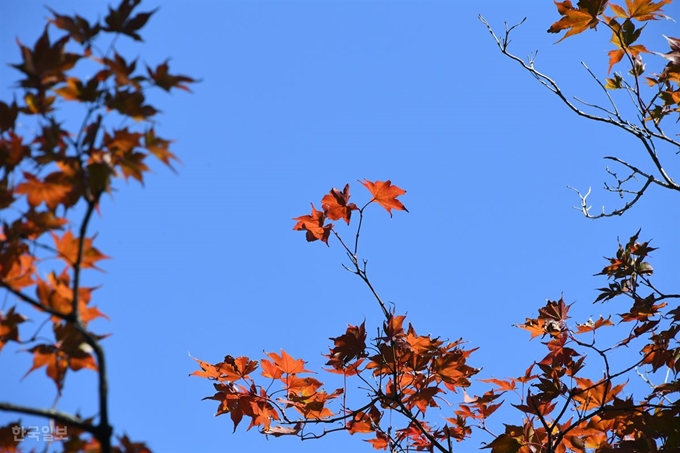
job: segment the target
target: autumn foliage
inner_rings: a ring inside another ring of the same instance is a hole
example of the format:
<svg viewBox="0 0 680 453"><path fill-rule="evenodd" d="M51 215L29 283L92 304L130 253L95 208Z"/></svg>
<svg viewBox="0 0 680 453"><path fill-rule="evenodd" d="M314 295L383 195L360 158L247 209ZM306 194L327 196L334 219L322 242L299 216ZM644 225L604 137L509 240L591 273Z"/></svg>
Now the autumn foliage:
<svg viewBox="0 0 680 453"><path fill-rule="evenodd" d="M680 450L680 359L680 308L671 303L680 299L680 294L666 293L652 283L653 268L648 260L655 247L639 239L640 230L623 243L597 275L608 279L593 303L608 303L616 299L616 315L576 321L569 316L571 306L562 299L547 301L534 315L515 325L544 346L544 357L527 363L523 375L504 378L481 378L481 367L467 362L475 357L463 339L453 340L421 334L394 308L388 309L368 277L365 260L359 257L359 237L366 210L373 204L383 207L392 217L393 211L407 211L399 197L407 192L388 181L359 181L369 191L364 204L351 202L350 185L331 189L309 213L295 218L294 230L305 232L307 241L329 244L335 238L349 260L344 269L360 277L380 307L385 318L377 330L360 322L331 338L325 366L312 375L303 358L294 358L283 349L260 358L228 355L217 364L196 359L200 369L191 375L211 380L215 392L204 399L218 401L216 415L229 415L235 431L243 421L266 436L296 436L302 439L317 439L338 431L361 436L376 450L454 452L454 444L469 438L476 429L490 437L482 446L494 453L575 452L668 452ZM652 184L673 190L680 190L656 155L656 143L680 145L659 126L668 115L680 112L680 39L667 38L671 52L654 52L638 42L647 22L666 17L662 9L672 1L628 0L623 5L599 0L581 0L575 5L569 0L555 3L560 18L550 26L548 33L564 33L559 41L599 27L609 29L614 49L608 52L609 73L623 63L629 67L628 76L617 73L599 84L604 91L620 90L627 93L639 115L640 125L624 119L610 93L611 110L600 108L610 115L601 117L583 111L566 99L554 81L508 51L510 27L501 39L481 17L504 54L517 61L580 116L620 127L640 140L657 173L645 171L616 157L608 157L630 170L633 176L616 179L617 186L605 185L606 190L632 198L620 209L593 216L582 195L582 213L592 218L624 214ZM517 419L505 421L501 433L490 428L500 407L512 405ZM644 76L646 66L641 57L647 54L660 55L668 61L659 72ZM322 372L342 376L342 387L328 388L316 377ZM475 380L488 389L473 397L466 391ZM622 187L641 175L642 187L631 191ZM648 391L631 393L631 380L644 383ZM351 240L339 232L340 227L356 226ZM644 82L654 93L647 100L640 87Z"/></svg>
<svg viewBox="0 0 680 453"><path fill-rule="evenodd" d="M234 431L240 426L268 436L318 439L339 431L356 435L376 450L454 452L454 446L479 431L491 453L578 452L671 452L680 450L680 360L678 295L654 284L650 256L656 249L637 232L619 245L596 275L605 281L593 303L616 303L609 316L574 320L564 299L550 300L515 325L541 344L542 352L536 360L528 359L523 375L499 378L484 376L467 339L420 333L395 306L386 305L371 282L360 248L361 229L368 212L406 213L405 190L389 181L363 179L361 202L351 201L350 184L329 190L307 213L294 218L293 230L303 232L308 242L320 241L346 254L345 269L363 281L383 316L375 327L357 321L331 336L322 370L308 370L308 362L281 349L256 358L228 355L218 362L199 360L193 376L209 380L213 387L206 399L216 402L216 415L228 415ZM0 311L0 352L17 345L34 360L23 376L43 369L58 397L68 390L68 375L83 370L96 373L98 413L84 416L0 400L0 411L45 417L56 428L69 427L61 445L65 452L147 452L147 446L120 434L117 447L112 445L113 427L108 415L106 361L102 344L108 333L92 331L91 322L107 316L95 303L96 288L82 285L83 272L100 271L111 257L98 248L96 235L89 230L91 218L101 209L101 196L112 193L122 179L144 183L151 156L170 168L176 158L169 148L172 141L159 134L152 119L160 112L146 100L149 88L188 90L194 79L171 72L167 61L147 67L118 53L113 42L102 46L102 39L118 37L141 41L140 31L155 12L136 12L141 0L124 0L97 22L53 12L43 33L32 46L19 43L20 61L12 66L20 72L18 100L0 102L0 287L6 297ZM621 209L592 215L584 194L580 210L588 217L618 216L629 210L651 186L680 191L658 154L657 146L680 147L680 143L662 128L680 112L680 38L666 37L670 49L653 49L640 42L648 22L663 19L672 0L627 0L621 4L601 0L555 1L558 17L547 32L563 34L558 42L598 28L610 34L607 77L597 81L610 104L589 114L564 96L555 81L508 51L510 27L500 39L487 24L502 53L520 64L580 116L620 128L638 140L652 170L612 156L607 157L631 173L604 187L627 201ZM66 102L83 108L82 128L68 131L59 116ZM22 451L11 429L19 422L0 427L0 451ZM619 93L632 102L637 120L624 118L614 99ZM497 415L510 406L514 417L498 431ZM32 317L41 317L51 333L28 329ZM665 58L656 72L647 72L646 57ZM18 126L20 120L34 125L38 132L27 137ZM631 391L632 381L642 382L646 391ZM81 62L96 66L96 71L81 71ZM626 185L636 180L641 185L631 190ZM625 66L626 73L612 72Z"/></svg>
<svg viewBox="0 0 680 453"><path fill-rule="evenodd" d="M0 314L0 351L12 342L22 345L22 350L33 355L33 364L23 377L42 368L54 384L58 398L65 390L68 374L86 369L98 373L98 416L92 419L54 410L25 407L12 401L0 401L0 410L42 416L52 420L55 428L67 427L63 448L65 452L149 451L142 443L131 442L126 436L119 437L119 446L111 447L112 427L108 418L107 385L104 350L101 342L108 334L95 332L89 327L92 321L106 316L93 301L94 288L81 284L84 271L99 270L108 256L96 246L96 237L88 229L93 214L101 208L100 197L112 191L117 179L144 181L149 156L153 156L169 167L175 158L169 147L171 141L158 135L153 120L158 110L146 101L146 91L155 87L168 91L174 88L186 90L193 79L170 73L167 62L138 69L138 59L128 60L115 49L115 37L141 41L140 30L155 12L136 12L140 0L123 0L117 8L111 8L101 21L92 22L82 17L61 15L53 11L43 33L32 46L19 42L20 62L11 65L20 72L18 101L0 102L0 208L2 212L0 231L0 287L5 294ZM66 103L74 103L82 108L82 128L73 130L65 129L59 114ZM19 451L19 442L12 430L19 422L0 428L0 451ZM50 329L29 328L28 319L44 316ZM24 135L20 122L33 125L38 132L31 136ZM80 70L80 62L89 65L87 71ZM62 34L53 39L55 29Z"/></svg>

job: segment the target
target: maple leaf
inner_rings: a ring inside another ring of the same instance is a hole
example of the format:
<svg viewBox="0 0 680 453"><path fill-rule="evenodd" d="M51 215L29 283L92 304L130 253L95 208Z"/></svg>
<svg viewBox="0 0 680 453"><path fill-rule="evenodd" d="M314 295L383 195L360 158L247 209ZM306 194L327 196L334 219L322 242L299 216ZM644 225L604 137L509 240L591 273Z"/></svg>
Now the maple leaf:
<svg viewBox="0 0 680 453"><path fill-rule="evenodd" d="M114 95L107 93L105 97L105 105L110 110L116 110L123 115L129 116L136 121L144 120L154 115L159 112L152 106L144 103L145 97L142 91L135 91L127 89L117 90Z"/></svg>
<svg viewBox="0 0 680 453"><path fill-rule="evenodd" d="M98 78L102 79L106 78L111 74L115 75L114 79L118 87L122 87L126 85L130 85L139 90L141 86L139 83L147 79L142 76L137 76L131 77L136 68L137 60L133 60L128 64L126 60L116 52L113 60L107 58L97 59L94 60L102 64L107 68L104 73L98 75Z"/></svg>
<svg viewBox="0 0 680 453"><path fill-rule="evenodd" d="M199 365L201 369L190 374L190 376L196 376L221 381L236 381L240 379L249 379L249 374L257 369L258 363L244 356L240 356L235 359L228 354L223 361L214 365L192 357Z"/></svg>
<svg viewBox="0 0 680 453"><path fill-rule="evenodd" d="M611 42L618 48L608 52L609 58L609 63L608 74L614 65L621 61L627 53L634 62L641 62L639 55L642 53L650 53L644 45L632 45L639 37L643 27L636 29L631 20L626 20L621 26L615 21L610 21L610 27L612 30L612 35Z"/></svg>
<svg viewBox="0 0 680 453"><path fill-rule="evenodd" d="M50 87L64 80L64 71L71 69L82 56L77 54L65 52L65 46L70 38L68 34L51 44L48 32L48 26L45 26L44 32L36 42L33 49L28 48L17 41L21 49L22 56L24 60L21 64L15 64L11 65L28 76L20 81L20 85L25 88L34 88L40 91Z"/></svg>
<svg viewBox="0 0 680 453"><path fill-rule="evenodd" d="M640 21L644 21L655 20L659 18L664 18L668 19L668 17L661 13L661 9L663 6L672 2L672 0L661 0L656 3L651 0L626 0L626 9L624 10L621 6L614 4L610 4L613 11L618 17L633 19Z"/></svg>
<svg viewBox="0 0 680 453"><path fill-rule="evenodd" d="M14 128L19 111L16 101L13 101L11 105L9 105L4 102L0 101L0 133L7 131ZM10 136L14 136L14 132L10 132Z"/></svg>
<svg viewBox="0 0 680 453"><path fill-rule="evenodd" d="M73 306L73 292L71 285L70 276L65 268L64 271L58 276L52 271L48 276L48 281L37 278L36 294L39 301L44 306L65 315L71 314ZM99 311L97 307L92 307L88 306L91 299L91 293L94 288L78 287L78 311L82 322L86 325L92 320L101 317L108 319L106 315ZM62 319L54 316L52 321L57 322Z"/></svg>
<svg viewBox="0 0 680 453"><path fill-rule="evenodd" d="M71 267L75 266L78 256L80 239L74 236L69 229L60 239L54 232L52 235L57 250L61 258L65 260ZM97 249L92 246L93 238L84 238L83 243L82 256L80 264L80 268L94 268L100 270L95 264L98 260L111 258L103 254Z"/></svg>
<svg viewBox="0 0 680 453"><path fill-rule="evenodd" d="M542 319L538 319L526 318L525 324L515 324L514 326L528 331L532 334L530 340L538 336L543 336L547 333L546 328L546 322Z"/></svg>
<svg viewBox="0 0 680 453"><path fill-rule="evenodd" d="M156 85L164 90L169 92L173 87L187 91L191 91L185 83L194 83L195 79L182 75L171 75L168 71L168 63L167 61L157 66L156 70L154 71L149 67L147 65L147 72Z"/></svg>
<svg viewBox="0 0 680 453"><path fill-rule="evenodd" d="M546 306L538 310L539 314L539 319L554 320L552 321L560 322L565 321L569 318L568 313L570 306L565 304L562 298L558 301L547 301Z"/></svg>
<svg viewBox="0 0 680 453"><path fill-rule="evenodd" d="M35 239L47 230L61 230L62 228L67 222L67 219L55 216L53 212L47 211L36 211L32 209L25 213L26 222L24 223L23 230L27 238Z"/></svg>
<svg viewBox="0 0 680 453"><path fill-rule="evenodd" d="M132 151L123 154L119 160L120 167L126 180L131 176L143 184L143 173L149 171L149 167L143 162L146 157L145 153Z"/></svg>
<svg viewBox="0 0 680 453"><path fill-rule="evenodd" d="M439 407L434 399L435 396L440 393L444 393L444 391L437 387L426 387L418 391L409 397L406 402L407 407L411 408L414 404L418 408L421 413L425 414L428 407Z"/></svg>
<svg viewBox="0 0 680 453"><path fill-rule="evenodd" d="M0 265L0 275L2 275L4 283L9 284L13 289L18 289L29 286L34 285L33 274L35 271L35 258L29 255L22 255L11 261L10 267Z"/></svg>
<svg viewBox="0 0 680 453"><path fill-rule="evenodd" d="M53 15L55 19L49 19L49 22L61 29L68 31L70 37L80 44L89 43L93 37L97 35L101 29L100 25L98 23L93 26L90 26L89 22L80 16L76 15L73 17L58 14L53 10L48 7L47 8Z"/></svg>
<svg viewBox="0 0 680 453"><path fill-rule="evenodd" d="M558 33L567 29L567 33L558 42L563 40L570 36L581 33L589 28L596 28L598 21L598 15L601 14L607 2L606 0L578 0L578 8L574 8L571 0L566 0L562 2L555 1L558 11L563 17L558 21L552 24L548 31L550 33Z"/></svg>
<svg viewBox="0 0 680 453"><path fill-rule="evenodd" d="M330 365L336 370L344 370L350 362L358 358L366 356L366 341L365 321L360 326L356 327L350 325L344 334L338 337L330 338L334 343L335 347L331 349L327 356L329 360L325 365Z"/></svg>
<svg viewBox="0 0 680 453"><path fill-rule="evenodd" d="M605 319L600 314L600 317L596 322L591 319L582 324L577 324L577 330L576 334L579 334L593 331L603 326L614 326L614 323L610 321L611 316Z"/></svg>
<svg viewBox="0 0 680 453"><path fill-rule="evenodd" d="M119 32L131 37L136 41L142 41L141 36L136 32L144 26L150 17L157 9L144 13L140 13L133 17L129 17L132 11L142 0L123 0L116 11L109 6L109 14L104 18L107 26L102 29L111 32Z"/></svg>
<svg viewBox="0 0 680 453"><path fill-rule="evenodd" d="M20 136L11 131L8 133L8 139L4 138L0 139L0 156L4 167L10 170L16 167L23 159L31 156L31 148L23 143L23 137ZM7 120L13 123L16 117ZM3 103L0 103L0 115L2 109Z"/></svg>
<svg viewBox="0 0 680 453"><path fill-rule="evenodd" d="M350 197L349 184L346 184L342 192L336 188L332 188L329 194L326 194L321 201L323 210L326 216L332 220L344 219L349 226L352 210L358 210L358 207L353 203L347 203Z"/></svg>
<svg viewBox="0 0 680 453"><path fill-rule="evenodd" d="M492 453L517 453L524 445L522 438L522 428L510 425L506 425L506 432L498 436L490 443L482 448L485 449L490 448Z"/></svg>
<svg viewBox="0 0 680 453"><path fill-rule="evenodd" d="M68 77L66 81L66 85L53 90L66 100L85 102L95 102L101 93L97 89L99 82L96 78L90 79L85 85L80 79L73 77Z"/></svg>
<svg viewBox="0 0 680 453"><path fill-rule="evenodd" d="M15 192L21 194L26 194L28 202L32 207L38 207L43 201L50 210L54 210L57 206L63 202L70 191L70 186L62 181L62 172L54 172L47 176L43 181L28 172L24 172L23 175L26 181L17 186Z"/></svg>
<svg viewBox="0 0 680 453"><path fill-rule="evenodd" d="M68 369L75 371L83 369L90 369L96 371L98 367L91 353L91 348L85 341L81 333L71 324L55 324L53 328L56 339L55 344L40 344L28 350L34 355L33 365L22 378L22 380L33 371L44 366L46 367L46 373L55 383L60 393L63 386L64 379ZM99 340L105 336L94 336Z"/></svg>
<svg viewBox="0 0 680 453"><path fill-rule="evenodd" d="M499 390L504 391L513 391L516 387L515 380L503 380L495 378L490 378L488 379L480 379L481 382L489 383L493 383L497 386Z"/></svg>
<svg viewBox="0 0 680 453"><path fill-rule="evenodd" d="M178 160L174 154L167 149L172 142L171 140L165 140L155 135L155 130L151 127L144 135L144 145L147 150L166 165L172 168L170 161L173 160Z"/></svg>
<svg viewBox="0 0 680 453"><path fill-rule="evenodd" d="M6 315L0 312L0 352L8 341L19 341L18 325L28 320L29 319L19 313L15 313L15 307L13 306L8 311Z"/></svg>
<svg viewBox="0 0 680 453"><path fill-rule="evenodd" d="M303 367L305 363L302 359L293 359L286 351L282 349L281 352L281 356L273 352L266 355L273 360L275 366L279 368L284 374L290 375L294 375L300 373L307 372L311 372ZM263 359L262 362L266 361L266 359Z"/></svg>
<svg viewBox="0 0 680 453"><path fill-rule="evenodd" d="M383 415L374 404L369 408L362 412L355 413L355 414L346 426L351 434L358 433L368 433L376 431L376 428L380 426L380 421Z"/></svg>
<svg viewBox="0 0 680 453"><path fill-rule="evenodd" d="M292 229L296 231L306 231L306 238L308 242L320 240L328 245L328 240L330 236L330 232L333 228L333 224L324 225L325 219L326 217L323 211L317 211L312 203L312 211L311 215L308 215L292 218L298 222Z"/></svg>
<svg viewBox="0 0 680 453"><path fill-rule="evenodd" d="M117 436L120 445L113 448L112 453L152 453L150 449L142 442L133 442L129 439L127 435L121 437Z"/></svg>
<svg viewBox="0 0 680 453"><path fill-rule="evenodd" d="M390 180L384 181L375 181L375 183L369 181L366 179L363 181L358 181L369 190L373 197L371 201L375 201L385 208L392 217L391 209L408 211L404 205L398 200L395 198L406 193L406 191L396 186L392 186Z"/></svg>
<svg viewBox="0 0 680 453"><path fill-rule="evenodd" d="M612 387L612 382L608 379L604 379L596 383L587 378L574 377L579 387L572 391L574 401L578 402L578 410L586 411L603 407L609 402L613 401L616 396L622 391L626 384L624 383Z"/></svg>
<svg viewBox="0 0 680 453"><path fill-rule="evenodd" d="M372 439L364 440L372 445L374 449L379 450L387 450L390 443L388 436L384 433L380 431L376 431L376 438Z"/></svg>

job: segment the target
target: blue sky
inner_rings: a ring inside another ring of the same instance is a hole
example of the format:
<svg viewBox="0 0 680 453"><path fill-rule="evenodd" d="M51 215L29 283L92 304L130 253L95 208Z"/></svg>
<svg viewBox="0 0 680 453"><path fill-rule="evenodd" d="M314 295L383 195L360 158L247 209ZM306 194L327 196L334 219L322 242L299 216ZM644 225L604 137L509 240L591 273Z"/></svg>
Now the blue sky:
<svg viewBox="0 0 680 453"><path fill-rule="evenodd" d="M606 75L609 35L587 33L554 45L558 37L545 32L558 16L552 1L341 1L248 1L142 2L140 12L162 6L142 31L143 45L120 39L119 53L156 65L171 56L170 69L202 79L192 93L151 96L161 110L157 133L177 140L172 149L182 161L175 174L155 163L145 186L119 181L113 196L105 200L91 230L101 251L113 257L85 277L88 285L100 285L93 302L112 319L93 325L114 335L104 341L110 368L111 416L116 430L160 452L330 451L370 448L360 437L338 434L317 442L266 438L241 426L235 435L228 416L214 417L216 402L200 400L213 391L209 381L187 376L197 368L188 354L214 363L228 354L257 358L281 348L318 370L332 338L364 320L372 333L381 321L380 309L360 280L341 269L345 256L338 244L306 243L290 218L306 214L330 188L350 183L356 203L369 199L357 180L390 180L408 192L400 198L411 212L389 215L377 207L367 213L360 252L369 262L370 277L383 298L407 314L418 332L468 340L471 347L480 347L469 363L483 368L480 378L516 376L544 355L539 343L511 325L533 316L546 299L566 298L576 319L616 313L619 307L591 304L605 280L596 276L618 245L642 227L642 238L661 248L652 255L658 286L672 292L678 273L678 197L655 189L626 216L590 222L572 208L579 200L566 186L593 188L592 205L619 208L620 199L600 189L606 177L604 155L616 154L644 163L635 140L616 130L578 118L518 66L502 56L477 16L480 12L501 33L504 21L529 20L515 33L511 50L523 57L538 49L537 67L557 80L567 93L604 105L603 93L578 62L585 61L597 75ZM3 64L19 62L15 38L31 46L42 31L47 5L62 13L92 18L106 13L100 2L33 1L0 3L5 25L0 29L0 98L9 101L18 72ZM48 407L56 395L41 369L19 382L33 359L8 345L0 356L0 399ZM95 411L93 372L71 373L58 408L90 415ZM656 51L668 50L661 34L677 36L677 24L661 20L644 30ZM519 423L520 415L508 409L495 423ZM477 435L460 449L474 450L490 438ZM0 412L0 426L18 417ZM650 55L649 64L660 68L664 60ZM36 327L42 318L24 307ZM484 392L486 386L476 383L471 392ZM69 112L69 121L79 121L79 112ZM24 425L42 423L24 416ZM676 4L666 13L678 17Z"/></svg>

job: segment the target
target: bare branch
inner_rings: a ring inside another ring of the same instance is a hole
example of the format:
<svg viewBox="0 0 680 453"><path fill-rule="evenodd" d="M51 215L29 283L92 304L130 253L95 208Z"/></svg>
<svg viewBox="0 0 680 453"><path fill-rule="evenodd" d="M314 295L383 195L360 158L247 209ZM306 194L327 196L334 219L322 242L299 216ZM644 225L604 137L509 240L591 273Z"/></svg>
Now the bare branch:
<svg viewBox="0 0 680 453"><path fill-rule="evenodd" d="M633 199L629 201L621 208L608 212L603 209L602 214L592 215L586 201L590 191L583 196L577 189L569 188L576 191L581 200L580 205L577 209L582 212L585 217L593 219L604 217L619 216L634 206L646 190L652 183L668 189L680 191L680 186L667 172L661 162L655 147L654 139L659 139L680 148L680 142L667 137L657 125L657 131L653 131L648 128L645 120L649 113L649 109L644 104L640 96L638 73L634 72L635 84L627 89L631 95L631 101L640 113L639 126L624 119L609 92L599 79L592 72L585 63L581 63L605 93L613 111L596 104L588 103L576 97L575 101L593 109L605 112L608 116L602 116L586 112L580 109L567 98L555 81L535 68L535 56L537 52L526 61L507 51L510 43L510 33L527 19L525 18L519 23L510 27L506 23L504 37L498 37L486 19L480 15L479 19L487 28L490 34L503 54L520 65L540 82L544 86L558 97L567 107L579 116L595 121L609 124L621 129L636 137L642 144L660 177L655 176L638 168L618 158L609 156L605 159L613 160L631 169L635 173L625 180L621 180L617 178L618 186L610 189L605 183L605 188L620 195L627 194L632 195ZM623 189L621 185L638 173L646 179L642 188L638 190ZM636 62L626 49L626 54L631 65L634 69Z"/></svg>
<svg viewBox="0 0 680 453"><path fill-rule="evenodd" d="M0 411L12 412L43 417L54 420L60 423L78 428L91 434L96 436L98 432L98 428L95 426L85 422L80 418L71 414L53 409L43 409L32 407L13 404L12 403L0 402Z"/></svg>

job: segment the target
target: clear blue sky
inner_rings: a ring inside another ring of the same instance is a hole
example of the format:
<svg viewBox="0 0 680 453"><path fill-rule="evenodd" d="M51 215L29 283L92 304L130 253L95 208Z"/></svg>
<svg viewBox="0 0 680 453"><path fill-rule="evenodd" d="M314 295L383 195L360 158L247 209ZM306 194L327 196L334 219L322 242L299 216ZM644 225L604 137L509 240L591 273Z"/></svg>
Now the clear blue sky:
<svg viewBox="0 0 680 453"><path fill-rule="evenodd" d="M469 363L483 368L480 378L516 376L544 355L539 343L511 325L533 316L547 298L574 302L573 315L584 321L591 315L616 313L620 306L591 304L605 280L594 276L617 247L638 229L660 249L652 255L659 286L670 291L678 276L680 210L677 197L655 189L625 217L589 222L571 207L579 202L567 185L593 190L592 205L616 208L621 200L602 191L606 155L640 156L636 140L608 127L576 117L534 79L501 54L476 15L483 14L500 33L504 23L529 19L515 34L512 49L522 57L539 48L537 67L556 78L565 91L593 103L605 103L602 92L579 64L582 59L599 75L606 74L609 35L588 33L554 45L557 37L545 32L558 17L553 1L338 1L143 1L140 12L162 6L142 31L143 45L119 39L120 52L154 65L171 56L171 70L202 79L192 93L152 96L164 113L159 119L158 133L176 140L173 150L182 161L177 175L157 164L145 187L120 181L114 196L106 199L93 226L99 248L114 259L101 263L106 273L89 272L86 283L99 286L93 302L112 319L93 324L98 331L114 334L104 341L110 368L111 416L117 432L145 442L154 452L293 452L371 450L358 436L338 434L317 442L266 438L241 426L235 435L228 416L214 417L216 402L200 400L213 392L209 381L187 376L197 368L188 354L215 363L227 354L254 357L283 348L318 370L332 338L364 320L374 333L383 316L361 281L341 269L345 257L338 244L306 243L290 218L302 215L332 187L352 186L353 201L368 200L357 179L390 180L409 192L401 198L411 213L396 212L392 219L381 209L368 210L361 249L379 294L409 316L418 332L468 340L471 347L480 347ZM44 6L90 18L105 15L104 2L15 0L0 2L0 98L9 101L18 72L4 64L20 61L15 39L33 45L49 13ZM0 355L0 399L49 407L55 396L55 388L41 369L19 382L33 359L10 344ZM70 373L59 409L94 415L94 372ZM677 36L677 24L663 20L644 30L661 53L668 49L660 34ZM457 450L474 451L489 437L477 436ZM495 423L519 423L519 414L508 409ZM18 416L0 412L0 426ZM24 306L36 327L42 317ZM483 392L487 387L476 382L470 393ZM650 65L663 65L661 58L649 56ZM667 14L680 18L677 4ZM24 425L42 423L24 416Z"/></svg>

